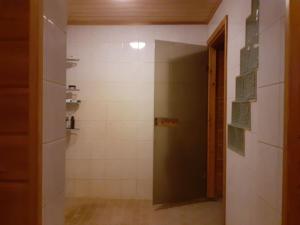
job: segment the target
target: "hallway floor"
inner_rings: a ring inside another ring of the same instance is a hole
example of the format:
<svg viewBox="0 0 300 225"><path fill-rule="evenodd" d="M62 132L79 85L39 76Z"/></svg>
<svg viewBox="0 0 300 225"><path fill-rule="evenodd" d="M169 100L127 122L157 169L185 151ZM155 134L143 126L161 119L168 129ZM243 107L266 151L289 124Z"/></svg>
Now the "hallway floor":
<svg viewBox="0 0 300 225"><path fill-rule="evenodd" d="M170 208L158 208L152 206L151 201L133 200L113 200L91 199L68 199L66 205L66 210L65 214L66 220L65 225L222 225L222 203L218 202L204 202L178 206L174 206Z"/></svg>

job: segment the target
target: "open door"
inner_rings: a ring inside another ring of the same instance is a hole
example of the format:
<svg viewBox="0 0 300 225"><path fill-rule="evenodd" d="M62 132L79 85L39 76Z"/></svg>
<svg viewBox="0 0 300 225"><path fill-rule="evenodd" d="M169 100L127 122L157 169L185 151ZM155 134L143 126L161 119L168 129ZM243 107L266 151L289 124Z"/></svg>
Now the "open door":
<svg viewBox="0 0 300 225"><path fill-rule="evenodd" d="M154 152L154 204L176 203L189 201L198 199L202 199L206 197L206 162L207 140L207 72L208 55L206 47L194 45L161 41L156 41L155 84L155 132L154 137L155 141Z"/></svg>

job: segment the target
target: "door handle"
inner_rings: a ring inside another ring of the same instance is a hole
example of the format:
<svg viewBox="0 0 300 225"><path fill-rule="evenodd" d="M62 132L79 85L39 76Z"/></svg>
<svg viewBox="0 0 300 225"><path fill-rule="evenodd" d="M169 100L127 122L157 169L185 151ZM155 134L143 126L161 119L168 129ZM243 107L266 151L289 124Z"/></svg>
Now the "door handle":
<svg viewBox="0 0 300 225"><path fill-rule="evenodd" d="M179 122L179 119L175 118L155 118L154 124L156 125L154 126L167 127L174 127L178 126Z"/></svg>

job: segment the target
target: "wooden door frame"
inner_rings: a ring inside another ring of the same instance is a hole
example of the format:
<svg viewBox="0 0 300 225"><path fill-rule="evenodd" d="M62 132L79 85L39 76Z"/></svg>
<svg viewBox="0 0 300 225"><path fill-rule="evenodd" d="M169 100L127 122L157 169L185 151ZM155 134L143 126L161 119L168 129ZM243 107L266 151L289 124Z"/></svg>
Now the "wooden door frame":
<svg viewBox="0 0 300 225"><path fill-rule="evenodd" d="M226 160L227 138L227 63L228 41L228 16L225 16L213 33L207 41L209 53L209 63L208 96L208 140L207 163L207 198L216 198L215 187L215 167L216 163L215 140L215 134L216 126L215 128L216 119L215 115L216 103L216 50L215 45L219 38L224 34L224 123L223 127L224 131L223 140L224 145L223 148L223 194L224 212L226 208ZM225 224L225 217L224 221Z"/></svg>
<svg viewBox="0 0 300 225"><path fill-rule="evenodd" d="M300 15L299 17L300 4L298 0L286 0L286 10L287 14L286 31L286 50L285 91L285 115L284 138L284 159L283 163L284 167L283 178L283 225L294 225L299 224L300 218L299 212L300 208L299 201L300 203L300 175L299 171L300 159L300 136L299 119L300 106L299 102L300 70L300 66L298 62L300 57L300 51L299 53L300 46L299 42L300 34Z"/></svg>
<svg viewBox="0 0 300 225"><path fill-rule="evenodd" d="M30 186L29 186L31 195L30 198L30 204L32 208L32 215L30 215L30 221L32 221L33 225L42 225L42 175L43 177L42 168L42 122L43 86L43 10L43 3L39 0L29 0L29 17L30 15L29 22L29 133L30 163L31 161L30 170Z"/></svg>

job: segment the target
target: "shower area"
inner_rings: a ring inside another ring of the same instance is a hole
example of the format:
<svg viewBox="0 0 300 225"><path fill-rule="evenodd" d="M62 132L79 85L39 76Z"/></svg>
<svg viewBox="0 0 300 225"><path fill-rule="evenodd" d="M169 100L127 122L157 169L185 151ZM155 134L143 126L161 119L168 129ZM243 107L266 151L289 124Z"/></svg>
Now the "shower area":
<svg viewBox="0 0 300 225"><path fill-rule="evenodd" d="M67 34L67 89L66 112L67 141L66 164L66 190L65 225L156 224L192 224L202 222L206 224L222 224L222 203L205 201L206 192L207 106L207 67L206 30L200 25L193 26L69 26Z"/></svg>

